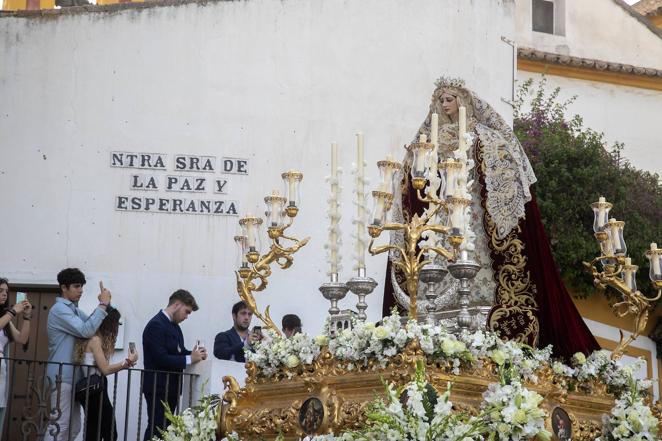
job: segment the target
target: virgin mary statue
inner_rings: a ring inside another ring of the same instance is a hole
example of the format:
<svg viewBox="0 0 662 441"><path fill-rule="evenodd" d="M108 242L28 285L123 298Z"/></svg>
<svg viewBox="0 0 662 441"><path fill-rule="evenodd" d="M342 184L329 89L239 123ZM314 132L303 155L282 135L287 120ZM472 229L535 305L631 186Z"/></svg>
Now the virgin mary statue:
<svg viewBox="0 0 662 441"><path fill-rule="evenodd" d="M503 337L521 340L542 347L553 344L555 355L569 358L576 352L587 353L600 348L576 309L556 267L531 186L537 181L524 150L509 125L490 105L464 86L464 81L457 79L441 78L436 83L428 114L417 135L430 135L432 113L439 114L438 157L440 162L458 156L458 116L461 105L466 109L467 130L471 140L467 153L471 166L469 189L472 200L469 226L475 236L466 238L466 251L481 268L473 281L470 305L474 328L489 327L500 332ZM448 275L435 289L436 295L433 300L423 295L427 287L419 287L418 310L434 311L441 323L451 320L459 309L457 291L460 283ZM421 215L426 207L418 199L409 180L412 159L409 153L405 157L401 184L395 197L392 214L396 222L406 222L416 214ZM385 286L384 315L397 303L405 309L410 301L404 291L404 277L390 264L393 256L389 256ZM395 243L402 242L403 237L395 233L390 240Z"/></svg>

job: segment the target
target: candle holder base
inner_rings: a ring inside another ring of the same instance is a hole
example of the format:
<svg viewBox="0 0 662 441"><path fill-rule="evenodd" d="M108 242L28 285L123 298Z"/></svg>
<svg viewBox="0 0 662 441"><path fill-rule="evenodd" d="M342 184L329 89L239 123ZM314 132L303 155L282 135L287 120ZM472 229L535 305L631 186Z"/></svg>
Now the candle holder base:
<svg viewBox="0 0 662 441"><path fill-rule="evenodd" d="M331 308L328 309L330 315L336 315L340 313L340 309L338 307L338 301L343 299L346 295L349 289L346 283L339 282L329 282L322 284L319 288L324 298L331 302Z"/></svg>
<svg viewBox="0 0 662 441"><path fill-rule="evenodd" d="M470 329L472 322L472 318L468 308L470 301L470 286L472 281L480 269L480 265L473 261L469 260L461 260L447 265L448 270L454 278L460 281L460 285L458 293L460 309L457 318L457 327L460 332L464 330Z"/></svg>
<svg viewBox="0 0 662 441"><path fill-rule="evenodd" d="M350 291L358 296L358 302L356 306L358 311L357 316L358 320L365 321L367 317L365 312L368 306L364 298L371 293L377 285L377 282L373 279L369 277L354 277L347 282L346 284Z"/></svg>
<svg viewBox="0 0 662 441"><path fill-rule="evenodd" d="M420 281L427 284L427 288L425 293L425 297L428 303L427 306L427 311L428 315L432 314L436 309L434 302L438 294L435 291L435 285L443 281L448 272L448 270L442 266L430 263L426 265L421 269L420 276Z"/></svg>

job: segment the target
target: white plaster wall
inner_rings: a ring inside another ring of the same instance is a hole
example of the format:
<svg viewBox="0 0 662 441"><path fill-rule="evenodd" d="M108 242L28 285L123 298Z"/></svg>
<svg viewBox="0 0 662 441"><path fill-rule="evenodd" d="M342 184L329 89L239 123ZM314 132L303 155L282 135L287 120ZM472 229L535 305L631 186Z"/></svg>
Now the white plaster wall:
<svg viewBox="0 0 662 441"><path fill-rule="evenodd" d="M543 51L652 68L662 69L662 39L612 0L562 0L565 5L565 36L554 35L532 31L532 0L516 0L516 41L520 47L531 47Z"/></svg>
<svg viewBox="0 0 662 441"><path fill-rule="evenodd" d="M548 87L550 91L557 87L562 88L558 100L563 101L576 95L575 102L568 107L568 117L578 114L583 118L584 126L605 134L605 139L611 148L616 141L624 143L623 154L635 167L662 175L662 156L659 151L662 146L660 138L660 115L662 115L662 92L645 89L546 75ZM524 71L518 71L518 81L522 83L531 77L536 82L541 80L542 75Z"/></svg>
<svg viewBox="0 0 662 441"><path fill-rule="evenodd" d="M238 300L234 279L234 236L237 218L116 212L113 208L115 194L129 194L129 170L110 169L109 151L124 151L245 157L251 161L249 177L232 176L228 198L239 200L243 211L257 212L263 196L280 183L280 172L293 167L304 172L302 209L291 231L296 236L311 235L311 242L295 256L294 266L286 271L275 269L268 289L257 297L262 309L269 303L276 322L285 313L298 313L303 319L305 332L320 332L329 305L317 290L325 280L325 207L330 141L338 141L344 170L344 279L351 277L351 164L355 154L354 133L365 132L369 176L377 182L376 161L412 138L426 114L435 78L445 74L462 77L510 120L510 108L499 99L511 95L512 49L499 38L514 36L514 3L510 0L318 0L250 0L29 18L0 17L0 205L4 207L0 272L15 282L54 283L57 271L68 266L80 266L88 275L88 286L81 304L84 310L94 307L99 279L104 281L126 318L125 340L140 342L143 327L176 288L188 288L202 306L182 327L188 344L201 337L211 346L216 333L231 327L230 306ZM368 259L368 273L381 284L369 298L369 320L380 318L385 261L382 256ZM340 306L353 307L357 299L348 297Z"/></svg>

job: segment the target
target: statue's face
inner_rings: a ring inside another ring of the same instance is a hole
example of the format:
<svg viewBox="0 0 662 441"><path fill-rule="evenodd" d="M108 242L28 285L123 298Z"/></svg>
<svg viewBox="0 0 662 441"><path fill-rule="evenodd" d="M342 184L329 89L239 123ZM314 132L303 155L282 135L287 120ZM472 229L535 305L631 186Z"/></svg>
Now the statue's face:
<svg viewBox="0 0 662 441"><path fill-rule="evenodd" d="M442 109L445 114L452 118L458 113L458 105L456 97L448 93L444 93L441 97Z"/></svg>

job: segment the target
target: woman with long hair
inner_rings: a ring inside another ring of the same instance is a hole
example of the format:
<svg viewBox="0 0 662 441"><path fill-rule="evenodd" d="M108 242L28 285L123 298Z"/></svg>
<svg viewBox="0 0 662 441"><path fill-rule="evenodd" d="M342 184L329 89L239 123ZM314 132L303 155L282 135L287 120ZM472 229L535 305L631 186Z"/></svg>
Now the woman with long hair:
<svg viewBox="0 0 662 441"><path fill-rule="evenodd" d="M138 358L137 353L130 351L128 357L121 362L111 364L110 359L113 354L119 328L121 315L118 310L109 307L105 318L94 336L89 339L78 339L74 348L74 362L89 366L96 366L88 369L86 374L90 376L96 373L101 375L102 387L101 393L95 394L87 393L80 403L82 407L86 409L85 428L84 440L89 441L103 440L108 441L114 441L118 438L113 416L114 410L108 396L106 376L113 374L123 369L134 366Z"/></svg>
<svg viewBox="0 0 662 441"><path fill-rule="evenodd" d="M27 300L20 302L12 307L9 303L9 289L8 280L4 278L0 278L0 358L5 359L8 357L8 344L14 341L21 344L27 344L30 331L30 323L32 312L32 307ZM4 360L0 360L0 437L1 437L7 398L7 362ZM23 323L20 332L11 320L21 314L23 318Z"/></svg>

